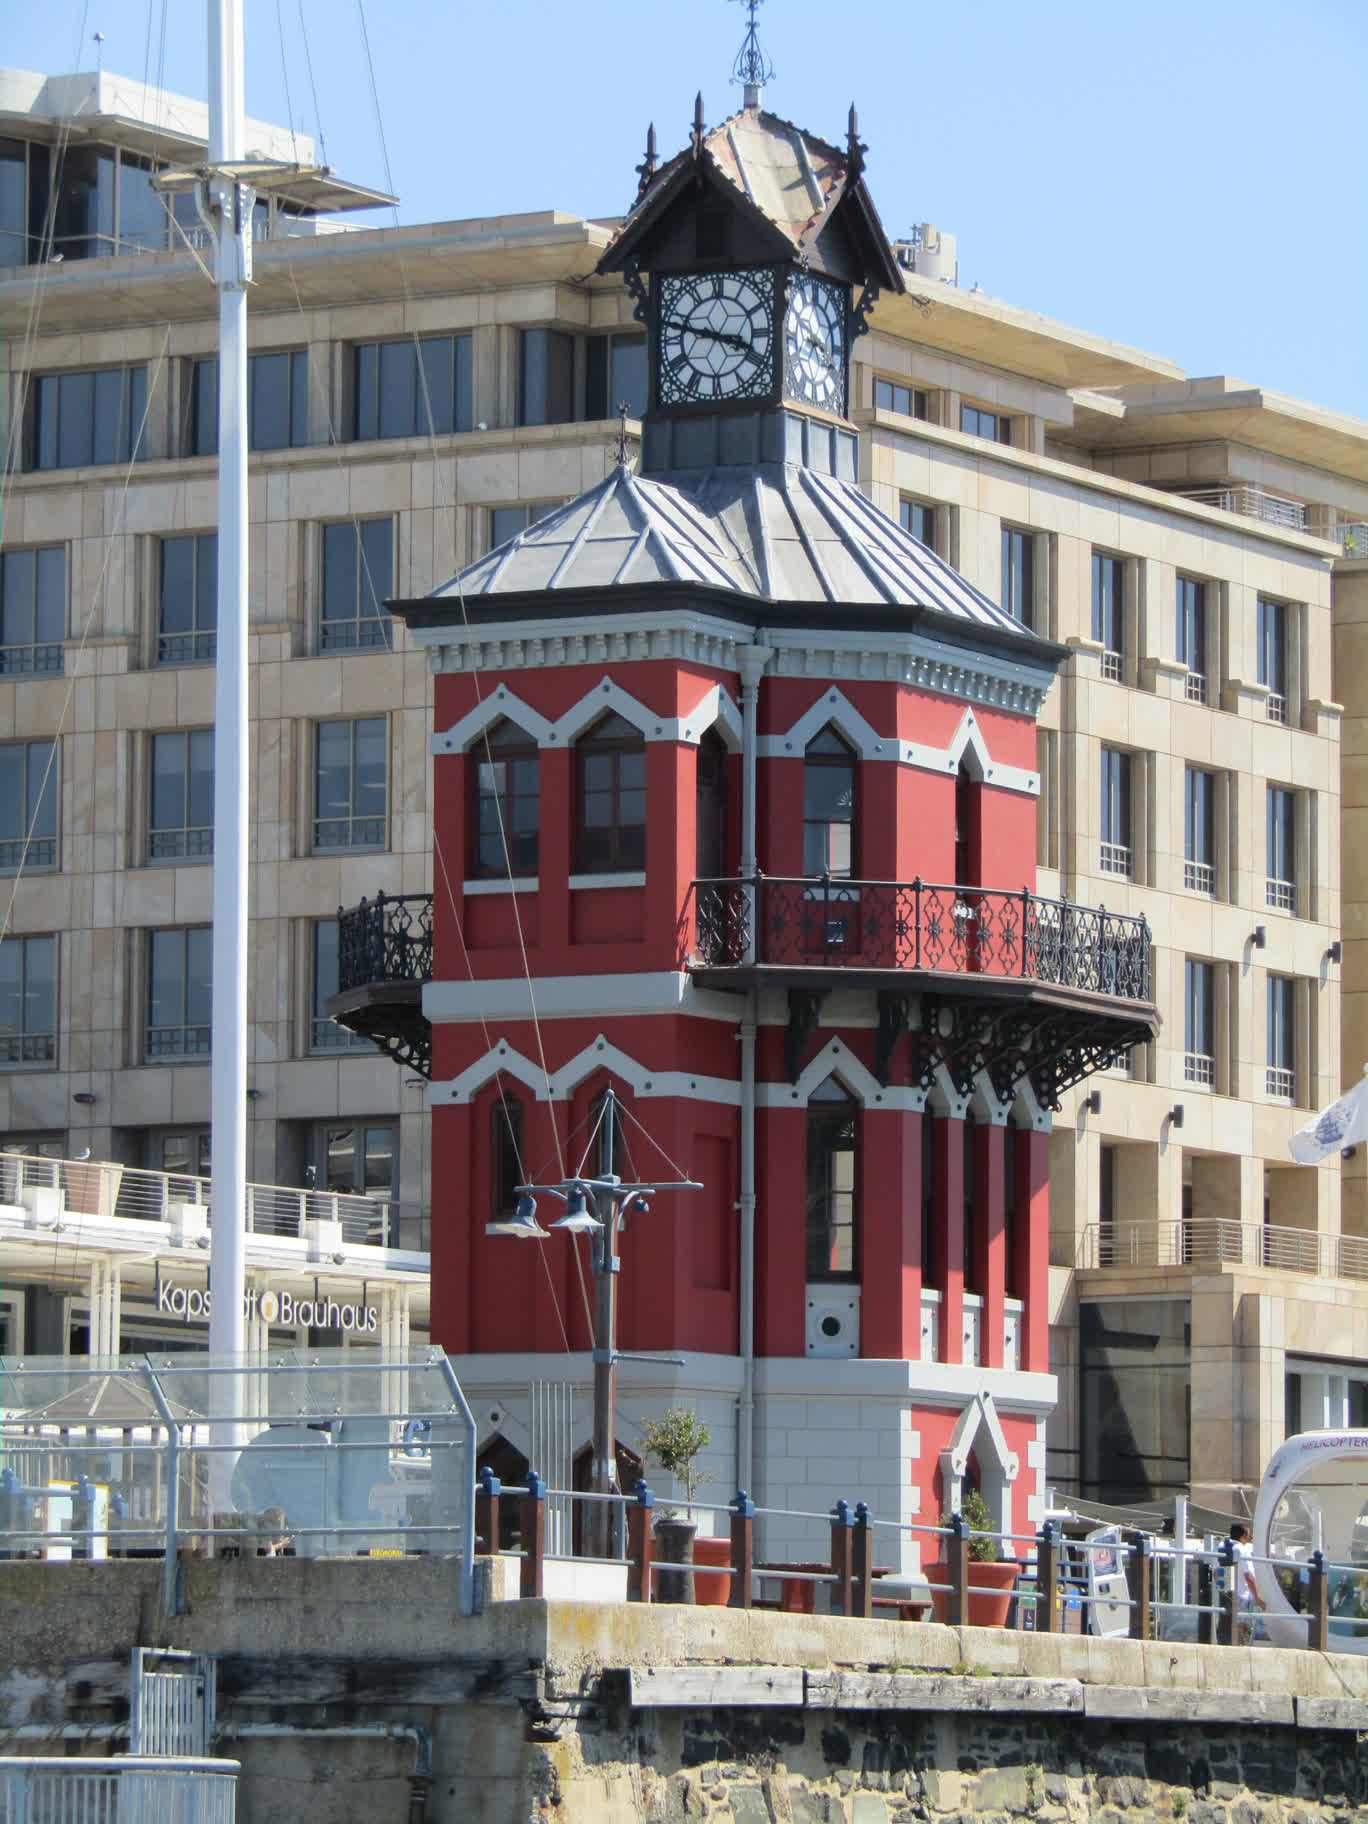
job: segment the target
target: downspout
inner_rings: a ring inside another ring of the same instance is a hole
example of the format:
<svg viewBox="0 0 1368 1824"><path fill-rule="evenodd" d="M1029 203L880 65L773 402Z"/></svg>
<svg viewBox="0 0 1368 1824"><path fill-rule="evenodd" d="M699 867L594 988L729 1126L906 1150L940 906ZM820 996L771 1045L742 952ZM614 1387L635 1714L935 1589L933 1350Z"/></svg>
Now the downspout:
<svg viewBox="0 0 1368 1824"><path fill-rule="evenodd" d="M432 1735L427 1727L414 1723L300 1726L276 1723L229 1723L215 1730L215 1742L230 1742L253 1739L278 1740L306 1739L325 1740L346 1740L387 1739L412 1742L414 1748L414 1767L409 1776L410 1792L408 1824L423 1824L432 1778Z"/></svg>
<svg viewBox="0 0 1368 1824"><path fill-rule="evenodd" d="M738 1413L736 1463L738 1488L755 1493L754 1416L755 1181L756 1037L758 995L754 988L748 989L740 1027L739 1244L739 1349L742 1367L742 1382ZM738 660L741 683L742 733L742 830L740 870L749 904L747 963L755 962L757 846L757 754L758 688L773 649L753 643L739 648Z"/></svg>

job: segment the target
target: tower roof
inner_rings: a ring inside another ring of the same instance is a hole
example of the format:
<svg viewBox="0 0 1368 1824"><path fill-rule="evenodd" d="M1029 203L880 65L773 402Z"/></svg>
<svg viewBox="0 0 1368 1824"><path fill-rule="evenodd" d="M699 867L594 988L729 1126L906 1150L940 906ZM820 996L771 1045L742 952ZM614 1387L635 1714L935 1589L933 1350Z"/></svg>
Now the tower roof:
<svg viewBox="0 0 1368 1824"><path fill-rule="evenodd" d="M844 151L760 107L745 107L710 130L703 130L701 96L692 142L657 171L645 170L641 194L600 261L600 271L619 271L644 253L658 224L681 195L703 174L725 193L741 213L751 217L771 255L816 256L818 236L835 216L842 217L866 268L867 276L880 287L901 292L904 287L900 268L863 180L863 151L852 106L848 145Z"/></svg>
<svg viewBox="0 0 1368 1824"><path fill-rule="evenodd" d="M969 627L1013 636L1036 646L1047 663L1054 650L898 524L879 511L853 483L794 464L768 463L703 470L687 486L636 475L623 463L597 486L532 524L511 541L473 563L423 601L403 605L416 621L438 619L447 601L504 596L526 598L545 591L637 590L652 584L691 584L772 603L825 603L837 608L871 605L927 610Z"/></svg>

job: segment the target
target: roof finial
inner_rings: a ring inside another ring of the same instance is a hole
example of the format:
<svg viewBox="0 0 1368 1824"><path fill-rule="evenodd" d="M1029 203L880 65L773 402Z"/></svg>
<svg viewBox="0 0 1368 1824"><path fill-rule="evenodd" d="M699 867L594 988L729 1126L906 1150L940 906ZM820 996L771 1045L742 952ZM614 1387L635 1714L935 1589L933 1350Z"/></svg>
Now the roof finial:
<svg viewBox="0 0 1368 1824"><path fill-rule="evenodd" d="M618 439L615 454L617 467L627 468L629 460L628 421L630 408L628 403L624 401L619 404L619 416L620 422Z"/></svg>
<svg viewBox="0 0 1368 1824"><path fill-rule="evenodd" d="M861 173L864 165L865 145L860 141L858 131L858 118L855 105L852 100L848 118L847 169L847 179L853 179Z"/></svg>
<svg viewBox="0 0 1368 1824"><path fill-rule="evenodd" d="M747 8L748 18L746 34L733 66L732 81L744 84L744 106L748 109L759 108L763 85L774 77L774 68L759 43L756 22L756 9L763 0L737 0Z"/></svg>
<svg viewBox="0 0 1368 1824"><path fill-rule="evenodd" d="M656 134L653 122L648 125L645 154L643 160L636 168L639 178L639 197L645 192L654 177L658 163Z"/></svg>
<svg viewBox="0 0 1368 1824"><path fill-rule="evenodd" d="M695 111L691 139L695 159L701 155L706 129L704 114L703 100L700 89L696 96Z"/></svg>

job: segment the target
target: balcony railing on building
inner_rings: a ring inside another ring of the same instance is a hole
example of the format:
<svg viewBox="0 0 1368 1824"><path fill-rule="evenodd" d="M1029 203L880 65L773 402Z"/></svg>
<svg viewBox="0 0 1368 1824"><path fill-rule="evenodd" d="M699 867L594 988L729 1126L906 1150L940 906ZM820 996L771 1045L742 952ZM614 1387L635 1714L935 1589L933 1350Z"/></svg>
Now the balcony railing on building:
<svg viewBox="0 0 1368 1824"><path fill-rule="evenodd" d="M1118 916L1093 907L1039 897L1027 891L909 882L758 876L754 879L695 880L696 933L695 962L705 968L736 968L752 963L763 966L915 970L1027 979L1138 1001L1150 1001L1150 931L1143 917Z"/></svg>
<svg viewBox="0 0 1368 1824"><path fill-rule="evenodd" d="M1082 1236L1077 1265L1084 1269L1242 1266L1312 1276L1368 1280L1368 1238L1328 1233L1230 1218L1171 1218L1149 1223L1095 1223L1087 1225Z"/></svg>
<svg viewBox="0 0 1368 1824"><path fill-rule="evenodd" d="M71 1757L0 1758L0 1819L17 1824L110 1824L117 1819L154 1821L158 1824L234 1824L238 1762L222 1759L119 1756L102 1759Z"/></svg>
<svg viewBox="0 0 1368 1824"><path fill-rule="evenodd" d="M1268 907L1291 912L1295 911L1296 883L1291 880L1272 877L1266 879L1266 903Z"/></svg>
<svg viewBox="0 0 1368 1824"><path fill-rule="evenodd" d="M27 1226L59 1232L70 1217L74 1232L83 1216L165 1224L182 1244L207 1235L212 1222L211 1178L186 1174L144 1170L110 1162L60 1160L34 1154L4 1152L0 1154L0 1205L23 1210ZM425 1210L389 1199L336 1189L247 1184L246 1228L252 1234L309 1240L321 1232L320 1225L336 1225L334 1232L347 1246L386 1248L425 1253L429 1247L429 1222Z"/></svg>
<svg viewBox="0 0 1368 1824"><path fill-rule="evenodd" d="M1184 862L1184 888L1188 890L1209 895L1215 892L1215 870L1213 864L1189 859Z"/></svg>
<svg viewBox="0 0 1368 1824"><path fill-rule="evenodd" d="M1261 487L1244 485L1229 485L1225 487L1181 490L1183 498L1228 512L1297 531L1308 530L1308 510L1306 504L1296 499L1281 496Z"/></svg>
<svg viewBox="0 0 1368 1824"><path fill-rule="evenodd" d="M1268 1065L1266 1069L1266 1092L1268 1096L1289 1101L1295 1100L1295 1072L1293 1068Z"/></svg>
<svg viewBox="0 0 1368 1824"><path fill-rule="evenodd" d="M1215 1058L1210 1054L1194 1052L1184 1052L1184 1078L1186 1083L1213 1088L1215 1081Z"/></svg>

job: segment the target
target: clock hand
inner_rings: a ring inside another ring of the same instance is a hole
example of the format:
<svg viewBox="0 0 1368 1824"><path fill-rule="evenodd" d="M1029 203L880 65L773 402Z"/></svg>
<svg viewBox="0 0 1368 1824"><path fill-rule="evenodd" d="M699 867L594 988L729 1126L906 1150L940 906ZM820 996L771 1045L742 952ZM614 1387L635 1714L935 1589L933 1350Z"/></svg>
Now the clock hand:
<svg viewBox="0 0 1368 1824"><path fill-rule="evenodd" d="M692 325L687 319L670 318L666 327L676 328L698 338L717 341L736 348L754 359L758 358L752 344L744 338L735 334Z"/></svg>

